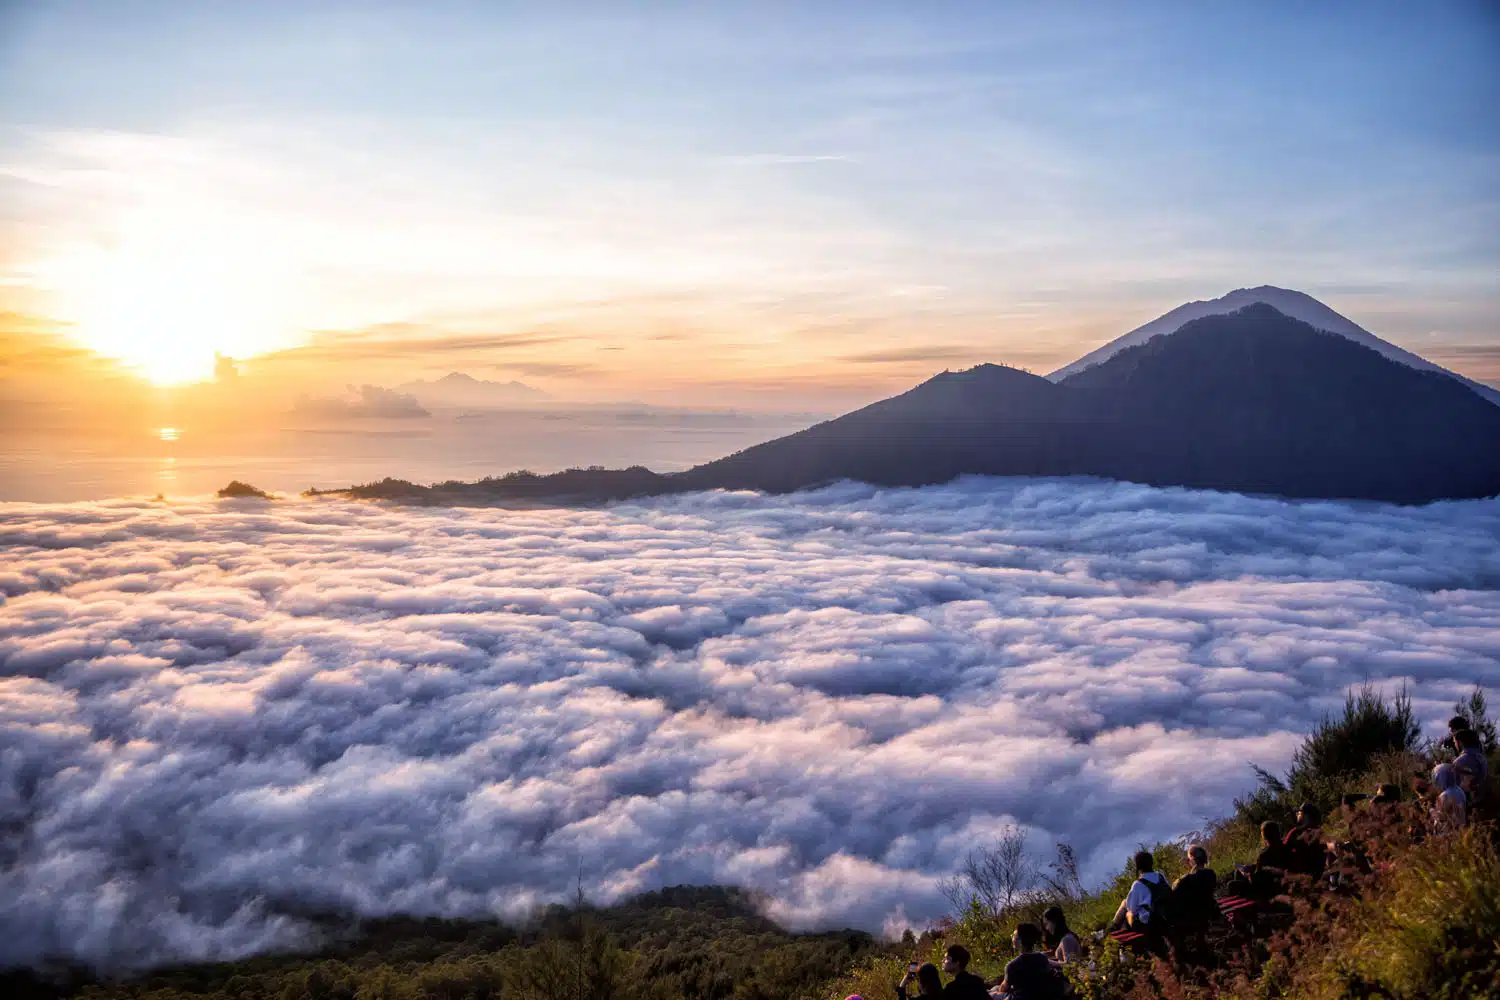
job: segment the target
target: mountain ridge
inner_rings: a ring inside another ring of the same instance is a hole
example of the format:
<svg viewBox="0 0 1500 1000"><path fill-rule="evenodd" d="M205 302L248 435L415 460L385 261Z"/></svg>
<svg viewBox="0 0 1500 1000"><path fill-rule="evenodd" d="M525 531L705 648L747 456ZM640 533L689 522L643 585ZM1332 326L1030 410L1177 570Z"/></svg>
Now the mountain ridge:
<svg viewBox="0 0 1500 1000"><path fill-rule="evenodd" d="M1390 355L1391 345L1317 327L1258 300L1227 313L1210 311L1165 334L1136 331L1114 342L1109 357L1044 377L995 363L939 374L896 396L681 472L663 475L646 470L573 470L548 476L514 474L473 484L445 484L435 491L394 480L359 488L350 496L477 500L494 499L605 501L692 490L737 489L789 492L849 479L881 486L919 486L945 482L962 475L1100 477L1139 483L1315 499L1370 500L1408 504L1500 495L1500 408L1451 373L1427 362L1420 368Z"/></svg>
<svg viewBox="0 0 1500 1000"><path fill-rule="evenodd" d="M1446 369L1427 359L1380 338L1304 292L1267 285L1236 289L1216 299L1188 302L1084 355L1047 375L1048 380L1060 381L1107 360L1119 351L1177 331L1188 322L1213 315L1223 315L1256 303L1269 304L1282 314L1373 349L1389 359L1419 370L1438 372L1462 383L1491 403L1500 405L1500 390Z"/></svg>

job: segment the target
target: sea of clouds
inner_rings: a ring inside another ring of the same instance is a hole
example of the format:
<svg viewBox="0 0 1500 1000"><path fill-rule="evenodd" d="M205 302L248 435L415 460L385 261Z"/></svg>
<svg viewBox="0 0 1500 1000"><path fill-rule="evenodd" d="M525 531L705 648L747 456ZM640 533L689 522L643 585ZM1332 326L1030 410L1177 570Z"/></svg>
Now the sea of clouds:
<svg viewBox="0 0 1500 1000"><path fill-rule="evenodd" d="M1404 508L1307 503L1093 482L977 479L912 491L845 485L789 497L717 492L579 511L407 508L320 501L0 505L0 966L64 957L112 969L180 959L226 958L305 941L308 911L521 916L538 903L566 897L579 872L595 902L673 883L735 883L766 891L772 915L796 927L852 924L879 930L941 913L940 878L1011 821L1029 829L1039 854L1066 839L1094 878L1118 868L1134 845L1197 829L1254 784L1250 762L1281 768L1301 735L1355 684L1410 685L1423 721L1435 725L1476 681L1500 688L1500 501Z"/></svg>

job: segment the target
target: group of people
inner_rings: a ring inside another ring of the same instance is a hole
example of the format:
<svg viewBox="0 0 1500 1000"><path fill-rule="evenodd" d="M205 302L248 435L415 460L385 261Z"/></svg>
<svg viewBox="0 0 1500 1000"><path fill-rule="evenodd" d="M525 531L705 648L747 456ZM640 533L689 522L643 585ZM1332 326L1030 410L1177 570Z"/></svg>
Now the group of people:
<svg viewBox="0 0 1500 1000"><path fill-rule="evenodd" d="M945 952L942 971L953 977L945 986L937 966L929 963L909 965L906 976L896 985L897 1000L913 1000L912 987L916 986L915 997L925 1000L992 1000L1003 997L1007 1000L1061 1000L1067 988L1059 970L1060 966L1078 959L1083 951L1078 938L1068 927L1061 908L1051 907L1044 914L1042 927L1030 922L1020 924L1013 935L1012 945L1019 954L1006 965L1002 978L989 982L967 970L971 957L967 949L957 944L949 946Z"/></svg>
<svg viewBox="0 0 1500 1000"><path fill-rule="evenodd" d="M898 1000L1057 1000L1068 994L1062 968L1079 960L1084 949L1059 906L1044 911L1041 926L1028 922L1017 925L1011 943L1018 955L1007 964L1001 977L991 983L968 971L971 954L959 944L947 947L941 971L952 978L945 984L937 965L912 963L896 988ZM1131 931L1132 946L1165 957L1169 943L1189 957L1204 944L1208 930L1221 918L1218 877L1203 846L1192 843L1185 852L1189 871L1171 883L1157 870L1151 851L1136 852L1131 862L1136 876L1114 915L1111 931ZM1369 864L1358 841L1324 839L1322 810L1309 801L1297 809L1294 826L1285 831L1273 820L1260 825L1261 849L1253 865L1237 865L1223 886L1226 898L1265 901L1277 895L1287 875L1326 879L1336 889L1340 873L1350 867L1369 873ZM1413 787L1427 811L1420 835L1446 835L1467 826L1488 782L1488 765L1481 740L1467 720L1459 715L1449 722L1449 736L1442 745L1454 758L1435 765L1428 780L1414 778ZM1339 807L1352 832L1368 820L1383 821L1402 798L1395 784L1380 784L1371 795L1345 794ZM1368 810L1358 807L1368 799Z"/></svg>
<svg viewBox="0 0 1500 1000"><path fill-rule="evenodd" d="M1450 736L1444 743L1454 754L1453 761L1440 763L1433 769L1430 785L1417 784L1417 793L1430 801L1432 824L1437 832L1453 832L1467 825L1471 811L1482 803L1488 778L1488 762L1483 751L1483 742L1464 716L1456 716L1449 721Z"/></svg>

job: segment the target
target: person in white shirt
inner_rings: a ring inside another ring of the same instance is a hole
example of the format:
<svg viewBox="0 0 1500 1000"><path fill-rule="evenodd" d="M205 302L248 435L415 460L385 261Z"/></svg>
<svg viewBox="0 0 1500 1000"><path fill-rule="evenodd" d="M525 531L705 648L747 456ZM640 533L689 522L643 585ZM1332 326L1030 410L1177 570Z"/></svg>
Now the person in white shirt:
<svg viewBox="0 0 1500 1000"><path fill-rule="evenodd" d="M1437 792L1431 812L1431 831L1436 834L1451 833L1463 828L1467 822L1467 797L1459 782L1459 772L1453 765L1445 763L1437 766L1433 772L1433 783Z"/></svg>
<svg viewBox="0 0 1500 1000"><path fill-rule="evenodd" d="M1160 873L1155 872L1153 855L1147 851L1139 851L1131 860L1138 875L1117 910L1112 924L1117 928L1128 926L1132 929L1144 932L1146 936L1143 945L1146 950L1159 954L1165 954L1164 916L1156 912L1170 895L1170 885Z"/></svg>

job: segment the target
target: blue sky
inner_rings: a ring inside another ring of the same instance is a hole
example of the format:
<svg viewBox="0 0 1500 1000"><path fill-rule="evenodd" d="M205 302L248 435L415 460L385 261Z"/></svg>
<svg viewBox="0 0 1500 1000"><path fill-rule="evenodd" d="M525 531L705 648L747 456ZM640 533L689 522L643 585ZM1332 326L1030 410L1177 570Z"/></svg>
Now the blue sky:
<svg viewBox="0 0 1500 1000"><path fill-rule="evenodd" d="M401 323L417 338L479 328L508 334L544 327L574 338L519 362L570 369L583 394L650 382L668 352L692 343L693 377L827 388L894 383L968 357L1050 368L1184 301L1263 282L1302 288L1387 338L1488 378L1500 345L1500 12L1485 4L1170 5L890 4L748 5L280 4L17 2L0 14L0 290L15 311L55 315L86 343L117 352L166 306L137 302L143 325L91 335L115 301L100 285L201 286L193 314L226 314L200 344L242 355L301 343L319 331ZM908 358L853 373L839 359L879 352Z"/></svg>

